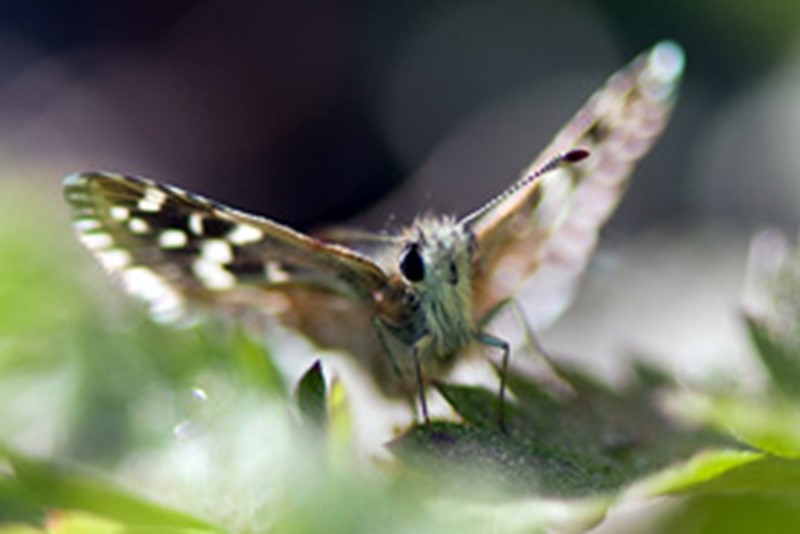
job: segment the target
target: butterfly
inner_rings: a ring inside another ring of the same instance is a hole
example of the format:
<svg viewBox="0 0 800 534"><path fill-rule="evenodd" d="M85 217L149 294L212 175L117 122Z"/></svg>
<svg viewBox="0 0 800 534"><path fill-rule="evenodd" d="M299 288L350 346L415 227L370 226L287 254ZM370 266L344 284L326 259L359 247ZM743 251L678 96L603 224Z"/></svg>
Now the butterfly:
<svg viewBox="0 0 800 534"><path fill-rule="evenodd" d="M677 44L665 40L639 56L605 83L510 187L464 217L422 215L396 234L335 230L311 236L269 219L241 212L203 197L149 179L102 172L72 174L64 180L65 197L73 212L73 223L81 241L126 291L146 301L156 320L173 321L203 307L263 313L299 331L323 347L344 349L363 361L386 392L418 396L423 419L429 421L424 391L426 382L447 372L469 346L485 345L501 352L500 423L504 426L505 373L511 349L508 342L487 332L488 319L538 278L543 278L541 307L552 308L552 293L565 299L585 267L596 244L599 230L623 195L634 164L647 152L668 123L683 68L683 53ZM526 311L537 307L537 292L526 291Z"/></svg>

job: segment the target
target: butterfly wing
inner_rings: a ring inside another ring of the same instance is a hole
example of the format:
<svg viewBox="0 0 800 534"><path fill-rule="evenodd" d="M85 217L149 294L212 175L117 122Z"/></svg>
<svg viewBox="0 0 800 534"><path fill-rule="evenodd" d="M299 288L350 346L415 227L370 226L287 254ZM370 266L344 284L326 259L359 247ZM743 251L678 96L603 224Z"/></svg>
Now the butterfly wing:
<svg viewBox="0 0 800 534"><path fill-rule="evenodd" d="M612 213L624 192L634 164L648 151L665 127L670 115L683 64L683 53L675 43L663 42L635 59L631 64L611 77L603 86L556 136L551 143L523 174L522 180L562 152L577 148L589 149L590 155L583 162L564 165L491 204L489 209L469 223L476 237L479 251L475 267L475 306L479 317L485 315L510 298L523 294L522 305L532 326L541 328L557 316L569 302L575 284L595 247L600 227Z"/></svg>
<svg viewBox="0 0 800 534"><path fill-rule="evenodd" d="M146 179L107 173L84 173L70 176L65 181L65 195L74 212L74 223L80 238L112 276L119 279L128 291L146 301L156 319L171 320L181 318L192 304L228 305L271 309L277 314L290 312L287 300L297 299L297 308L306 307L306 313L313 313L313 306L305 306L312 295L338 303L339 307L363 314L372 310L375 295L386 287L386 276L379 266L367 258L344 247L323 242L266 219L249 215L179 189Z"/></svg>

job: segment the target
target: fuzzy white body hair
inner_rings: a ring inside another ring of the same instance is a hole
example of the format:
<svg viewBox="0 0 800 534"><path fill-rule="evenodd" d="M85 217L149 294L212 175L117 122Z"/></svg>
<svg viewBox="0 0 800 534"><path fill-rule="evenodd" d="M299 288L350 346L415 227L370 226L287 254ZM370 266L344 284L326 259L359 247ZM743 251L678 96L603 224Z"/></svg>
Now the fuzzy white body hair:
<svg viewBox="0 0 800 534"><path fill-rule="evenodd" d="M474 238L471 232L453 218L428 216L418 218L402 235L402 247L395 250L391 258L386 258L391 270L404 285L412 305L409 313L396 332L406 346L410 348L416 346L421 364L425 368L447 367L456 354L474 341L476 336L472 299L472 276L471 269ZM402 255L412 246L416 248L425 270L421 280L415 281L408 280L401 267Z"/></svg>

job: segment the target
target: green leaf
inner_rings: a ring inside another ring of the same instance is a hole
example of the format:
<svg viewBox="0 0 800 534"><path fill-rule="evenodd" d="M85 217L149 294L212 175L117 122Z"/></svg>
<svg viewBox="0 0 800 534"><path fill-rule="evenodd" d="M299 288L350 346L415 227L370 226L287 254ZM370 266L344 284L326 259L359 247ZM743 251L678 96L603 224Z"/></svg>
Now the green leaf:
<svg viewBox="0 0 800 534"><path fill-rule="evenodd" d="M800 458L800 405L783 397L758 397L754 395L746 397L733 397L726 395L705 395L697 393L681 392L667 397L667 405L674 416L691 423L708 425L728 433L744 443L775 455L791 458Z"/></svg>
<svg viewBox="0 0 800 534"><path fill-rule="evenodd" d="M257 340L254 335L241 328L236 328L232 335L230 351L235 358L236 366L245 381L250 382L256 387L265 392L286 397L288 389L282 373L275 364L271 354L265 344Z"/></svg>
<svg viewBox="0 0 800 534"><path fill-rule="evenodd" d="M596 482L595 473L585 464L576 462L574 457L557 450L549 449L538 442L525 440L509 436L497 430L453 423L435 422L428 426L420 425L389 444L389 449L406 464L429 476L463 480L481 480L482 484L478 486L470 485L463 488L467 495L474 496L481 493L518 495L522 492L553 496L569 496L582 495L592 491Z"/></svg>
<svg viewBox="0 0 800 534"><path fill-rule="evenodd" d="M793 534L800 532L800 499L795 495L778 495L761 492L729 492L699 495L673 503L660 514L659 521L652 524L646 531L656 534L752 533Z"/></svg>
<svg viewBox="0 0 800 534"><path fill-rule="evenodd" d="M5 177L0 177L0 255L7 260L0 263L0 334L5 340L10 335L37 336L40 347L52 340L50 335L42 336L44 332L51 333L69 325L82 316L92 298L82 294L78 285L68 271L59 267L84 255L82 248L73 238L66 211L53 209L51 191L41 187L26 187Z"/></svg>
<svg viewBox="0 0 800 534"><path fill-rule="evenodd" d="M45 534L45 530L27 525L19 524L8 524L0 526L0 534Z"/></svg>
<svg viewBox="0 0 800 534"><path fill-rule="evenodd" d="M714 476L710 476L704 481L682 491L690 490L694 493L705 492L725 492L734 491L777 494L789 494L795 496L800 503L800 462L754 453L742 453L740 465L733 466Z"/></svg>
<svg viewBox="0 0 800 534"><path fill-rule="evenodd" d="M660 471L634 486L627 494L632 495L654 496L659 495L698 492L711 487L718 481L723 479L727 474L751 463L761 462L765 458L764 454L747 451L720 450L702 452L686 462ZM722 488L734 489L723 483Z"/></svg>
<svg viewBox="0 0 800 534"><path fill-rule="evenodd" d="M75 510L84 511L103 518L128 525L151 526L202 530L214 532L218 531L202 519L149 502L126 491L109 482L104 481L75 469L29 458L19 454L6 451L2 454L7 458L13 471L13 477L18 483L21 493L28 502L44 509Z"/></svg>
<svg viewBox="0 0 800 534"><path fill-rule="evenodd" d="M498 394L482 388L477 387L437 383L436 388L463 419L471 424L485 428L493 428L497 429L500 422ZM514 406L510 403L506 404L506 416L512 411Z"/></svg>
<svg viewBox="0 0 800 534"><path fill-rule="evenodd" d="M161 525L153 526L131 525L81 512L71 511L67 512L59 512L49 519L47 523L47 534L210 534L217 531L187 527L180 527Z"/></svg>
<svg viewBox="0 0 800 534"><path fill-rule="evenodd" d="M758 356L769 374L771 385L784 394L793 397L800 397L800 348L778 337L764 324L752 317L745 317L746 323L751 340L757 350Z"/></svg>
<svg viewBox="0 0 800 534"><path fill-rule="evenodd" d="M301 413L305 419L313 425L319 428L325 428L327 421L327 390L321 364L318 359L304 374L298 384L296 393L297 403Z"/></svg>
<svg viewBox="0 0 800 534"><path fill-rule="evenodd" d="M330 392L328 396L329 413L328 422L328 431L332 450L336 458L347 457L352 451L354 446L353 433L353 424L352 415L349 409L347 395L345 388L341 381L334 378L331 385Z"/></svg>
<svg viewBox="0 0 800 534"><path fill-rule="evenodd" d="M661 469L688 459L697 451L714 446L734 446L734 441L716 432L676 424L661 411L657 401L659 393L666 387L672 387L664 374L640 365L634 380L624 388L614 391L575 369L557 368L556 373L568 380L569 386L556 389L513 371L508 374L507 384L516 401L506 407L507 433L499 428L497 392L475 387L440 385L439 390L467 424L463 425L436 423L429 427L419 426L394 442L391 450L403 461L423 471L451 469L458 473L465 466L478 466L486 480L496 479L498 485L513 488L512 493L551 496L585 496L617 490Z"/></svg>

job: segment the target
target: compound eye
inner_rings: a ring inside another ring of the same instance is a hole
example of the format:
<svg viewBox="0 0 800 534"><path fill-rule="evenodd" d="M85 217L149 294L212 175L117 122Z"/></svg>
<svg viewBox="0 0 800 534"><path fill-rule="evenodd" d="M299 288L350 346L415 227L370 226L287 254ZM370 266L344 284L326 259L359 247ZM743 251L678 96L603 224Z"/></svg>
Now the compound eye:
<svg viewBox="0 0 800 534"><path fill-rule="evenodd" d="M418 244L412 243L403 250L400 260L399 267L401 274L409 281L413 283L419 282L423 280L425 276L425 267L423 259L420 253Z"/></svg>

